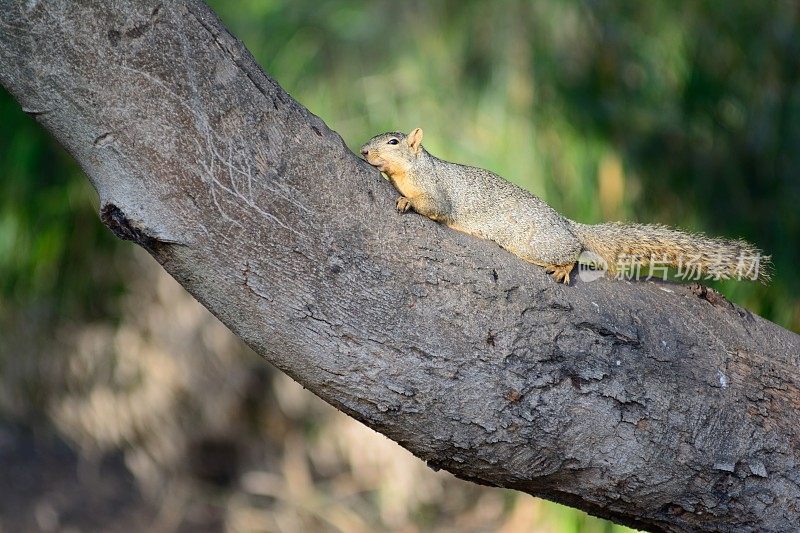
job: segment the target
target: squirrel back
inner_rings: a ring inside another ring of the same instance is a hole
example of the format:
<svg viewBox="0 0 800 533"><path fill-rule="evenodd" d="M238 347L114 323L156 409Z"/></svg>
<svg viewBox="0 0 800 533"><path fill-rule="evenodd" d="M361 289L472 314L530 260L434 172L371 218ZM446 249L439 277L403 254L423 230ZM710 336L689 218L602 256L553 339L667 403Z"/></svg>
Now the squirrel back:
<svg viewBox="0 0 800 533"><path fill-rule="evenodd" d="M589 252L592 260L612 272L640 266L675 267L693 279L706 278L768 279L768 257L745 241L714 238L684 232L661 225L610 223L591 225L574 222L562 216L538 197L487 170L447 162L428 153L421 145L423 131L418 127L410 133L389 132L374 137L360 148L366 161L384 173L401 195L396 202L399 212L412 210L464 233L491 240L525 260L546 268L557 281L569 282L569 274L584 252Z"/></svg>

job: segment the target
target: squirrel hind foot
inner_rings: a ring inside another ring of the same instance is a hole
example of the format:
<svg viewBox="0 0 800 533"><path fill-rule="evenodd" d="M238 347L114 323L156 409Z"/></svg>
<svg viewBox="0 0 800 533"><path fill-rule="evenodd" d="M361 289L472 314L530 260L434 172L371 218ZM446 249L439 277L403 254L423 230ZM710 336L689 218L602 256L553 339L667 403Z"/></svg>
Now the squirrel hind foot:
<svg viewBox="0 0 800 533"><path fill-rule="evenodd" d="M546 272L550 273L553 279L557 282L569 285L571 272L576 264L574 262L561 265L550 264L545 266Z"/></svg>

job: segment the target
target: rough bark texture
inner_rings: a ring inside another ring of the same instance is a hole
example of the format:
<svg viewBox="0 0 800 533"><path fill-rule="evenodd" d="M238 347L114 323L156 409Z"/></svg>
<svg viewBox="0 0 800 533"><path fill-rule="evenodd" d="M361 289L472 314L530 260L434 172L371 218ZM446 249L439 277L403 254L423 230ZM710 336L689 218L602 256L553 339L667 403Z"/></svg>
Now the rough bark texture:
<svg viewBox="0 0 800 533"><path fill-rule="evenodd" d="M395 193L374 169L357 159L327 126L290 97L259 68L245 49L200 1L0 1L0 81L78 160L99 192L102 219L117 235L146 247L175 278L257 352L325 400L401 444L431 465L479 483L513 488L577 507L596 515L650 530L787 531L800 525L800 337L708 293L685 286L604 281L563 286L492 244L451 231L419 216L394 213Z"/></svg>

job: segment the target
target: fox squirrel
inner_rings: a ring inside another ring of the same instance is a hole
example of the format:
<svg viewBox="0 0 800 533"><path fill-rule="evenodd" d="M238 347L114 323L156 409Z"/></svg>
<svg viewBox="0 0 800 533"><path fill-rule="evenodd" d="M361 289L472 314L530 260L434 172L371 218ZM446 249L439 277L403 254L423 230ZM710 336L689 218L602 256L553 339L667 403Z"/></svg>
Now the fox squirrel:
<svg viewBox="0 0 800 533"><path fill-rule="evenodd" d="M397 211L404 213L411 210L464 233L493 241L524 260L545 268L557 282L569 283L570 274L584 251L599 255L599 263L612 272L617 271L619 258L632 258L637 262L658 260L662 265L687 268L691 264L698 276L726 279L734 277L763 280L769 276L764 267L770 258L745 241L713 238L700 234L689 234L661 225L626 224L617 222L593 225L579 223L565 218L535 195L486 170L443 161L428 153L422 146L423 131L418 127L408 134L390 132L375 136L361 147L361 154L368 163L385 173L401 195L396 202Z"/></svg>

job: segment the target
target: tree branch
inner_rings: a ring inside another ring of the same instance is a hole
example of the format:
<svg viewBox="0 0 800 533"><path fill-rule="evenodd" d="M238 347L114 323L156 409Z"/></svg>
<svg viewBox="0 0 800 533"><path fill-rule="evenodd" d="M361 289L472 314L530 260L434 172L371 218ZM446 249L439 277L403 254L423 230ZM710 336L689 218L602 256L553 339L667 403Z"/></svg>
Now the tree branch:
<svg viewBox="0 0 800 533"><path fill-rule="evenodd" d="M376 171L355 157L333 131L291 98L259 68L246 50L200 1L64 0L45 2L4 0L0 15L0 81L78 160L99 193L103 220L117 235L145 247L185 288L266 359L330 403L406 447L429 464L478 483L513 488L567 504L619 522L653 530L789 530L800 524L800 337L735 306L688 286L600 281L565 287L494 245L448 230L420 216L394 213L395 193Z"/></svg>

